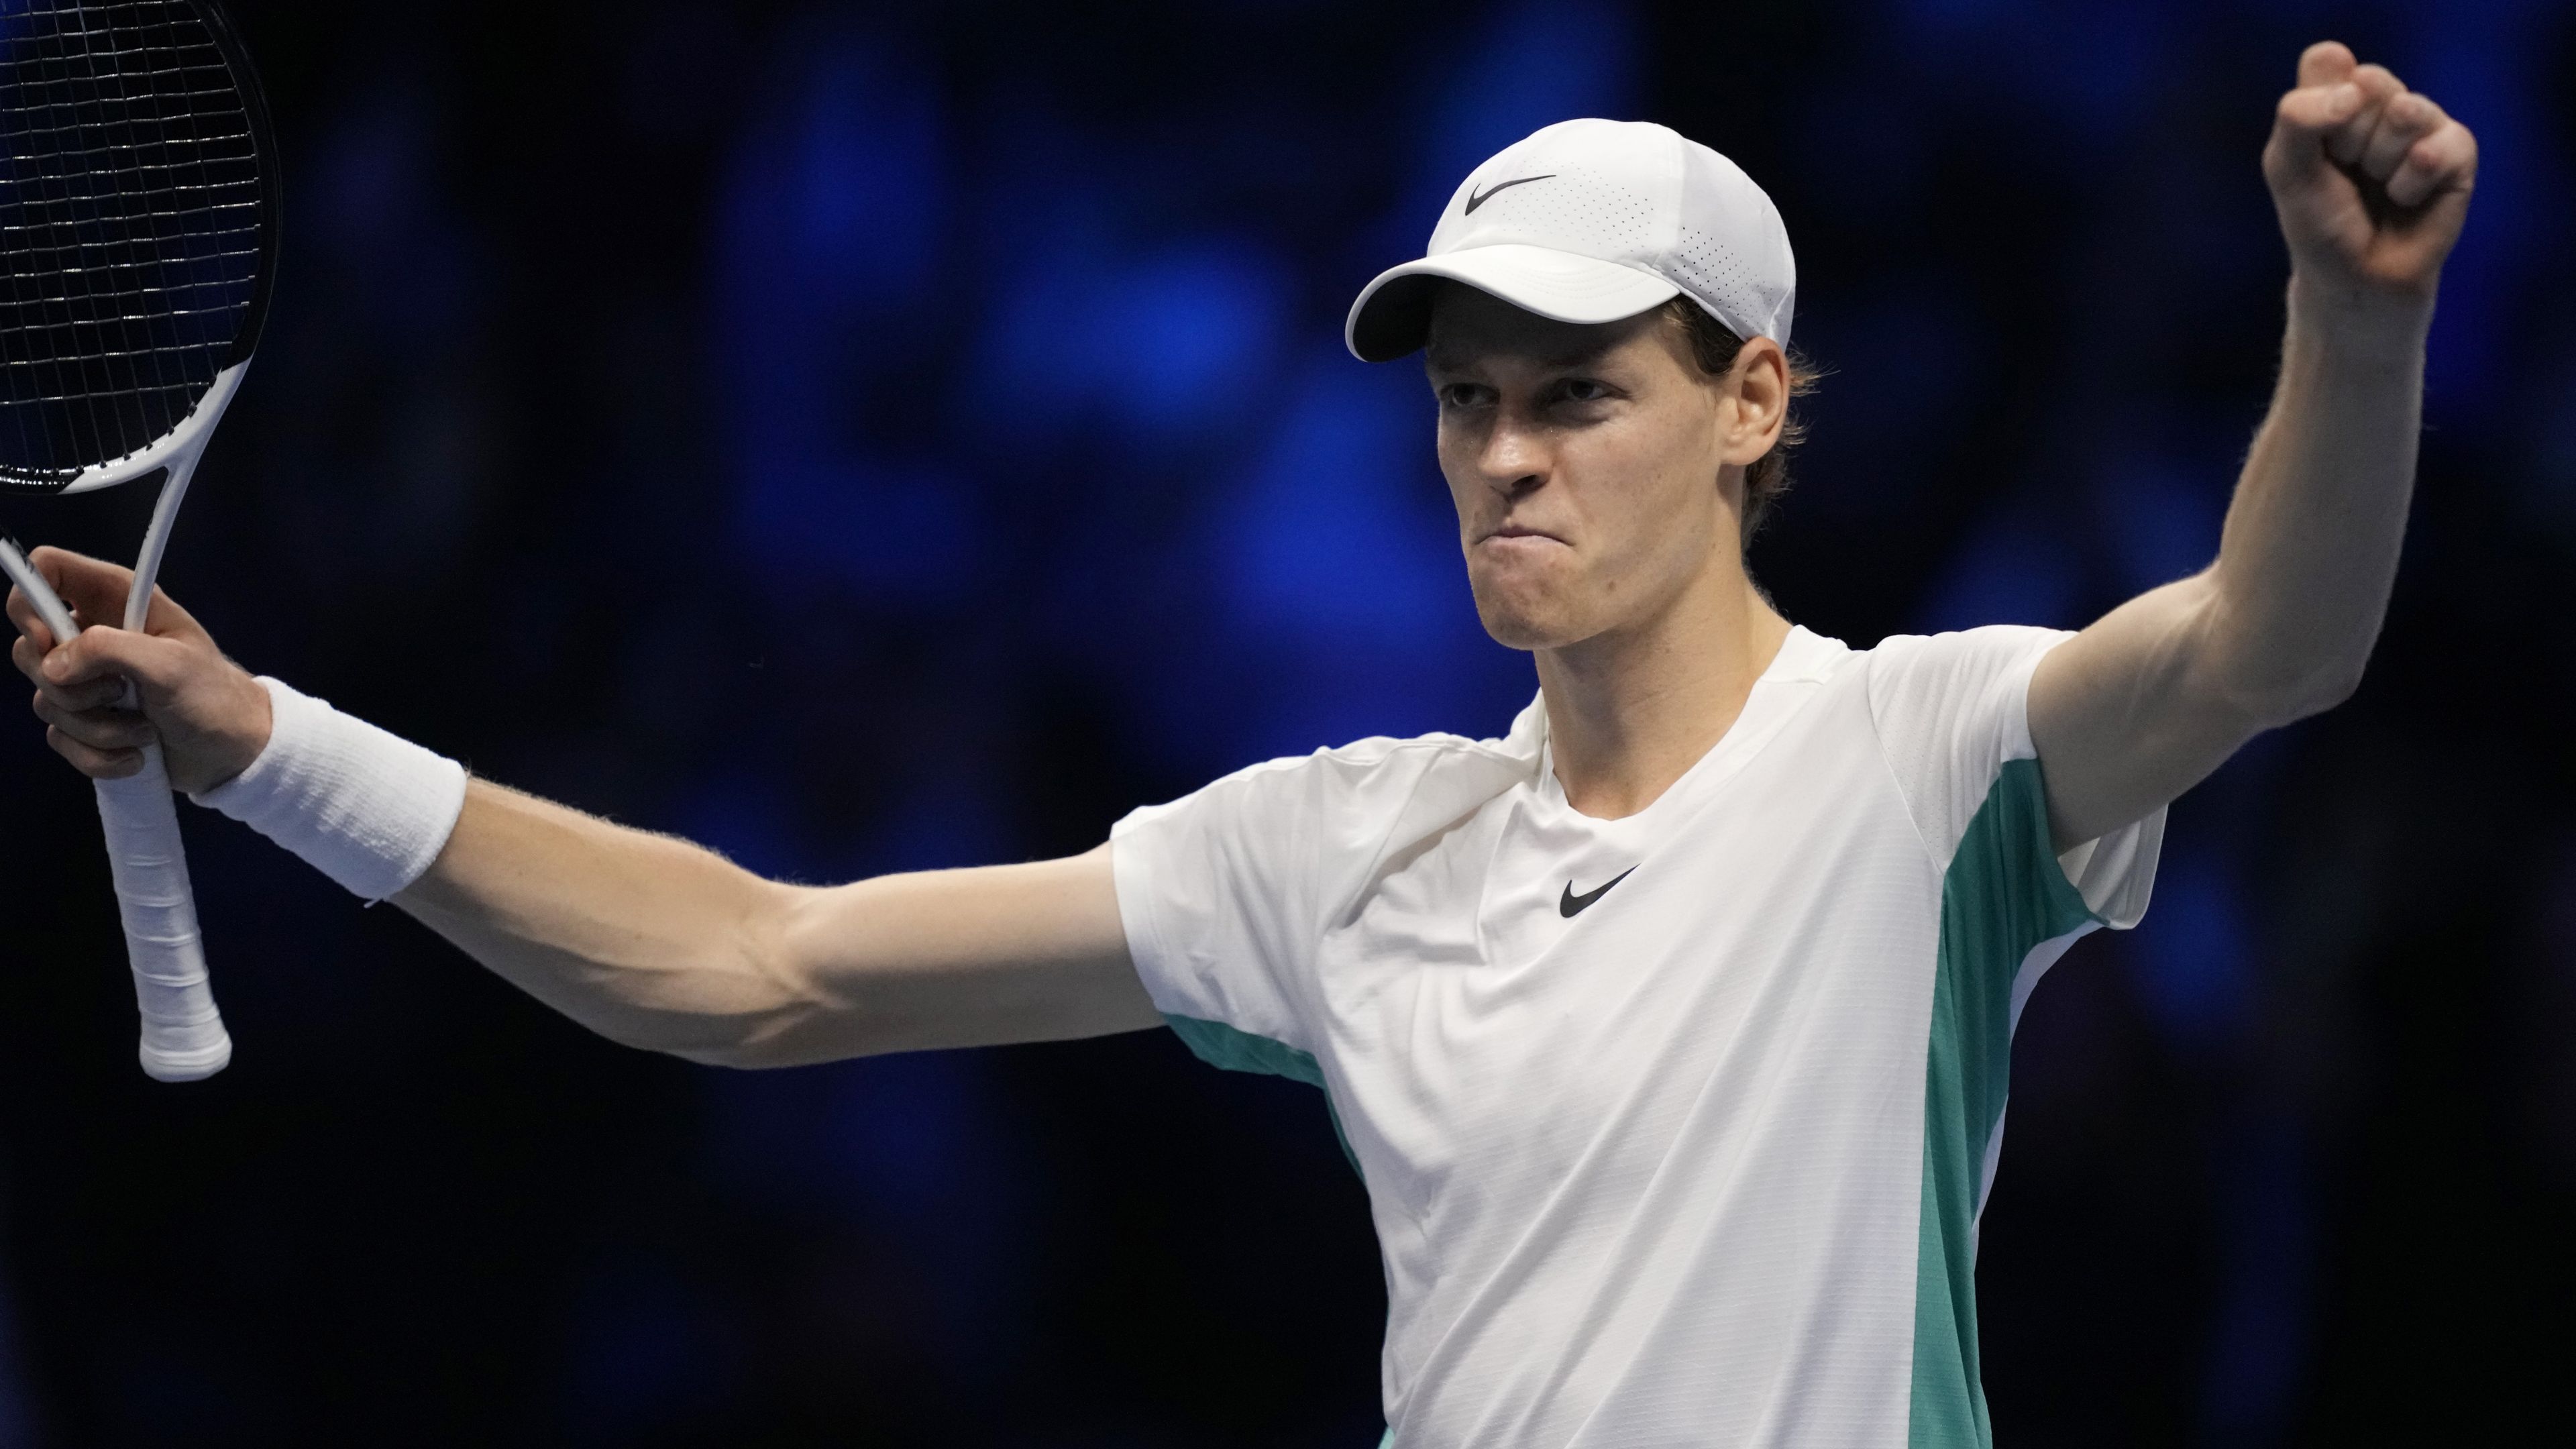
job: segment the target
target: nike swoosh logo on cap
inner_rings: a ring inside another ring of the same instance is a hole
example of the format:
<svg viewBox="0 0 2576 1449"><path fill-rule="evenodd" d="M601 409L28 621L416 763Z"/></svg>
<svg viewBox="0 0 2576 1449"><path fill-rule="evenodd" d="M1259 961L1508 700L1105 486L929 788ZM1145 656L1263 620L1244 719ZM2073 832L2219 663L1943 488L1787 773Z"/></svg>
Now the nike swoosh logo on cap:
<svg viewBox="0 0 2576 1449"><path fill-rule="evenodd" d="M1578 895L1574 892L1571 881L1567 882L1560 904L1561 917L1571 918L1590 906L1635 869L1631 868L1589 892Z"/></svg>
<svg viewBox="0 0 2576 1449"><path fill-rule="evenodd" d="M1472 192L1464 206L1462 214L1471 214L1488 200L1501 191L1513 187L1547 179L1553 179L1554 173L1520 178L1499 183L1480 192Z"/></svg>

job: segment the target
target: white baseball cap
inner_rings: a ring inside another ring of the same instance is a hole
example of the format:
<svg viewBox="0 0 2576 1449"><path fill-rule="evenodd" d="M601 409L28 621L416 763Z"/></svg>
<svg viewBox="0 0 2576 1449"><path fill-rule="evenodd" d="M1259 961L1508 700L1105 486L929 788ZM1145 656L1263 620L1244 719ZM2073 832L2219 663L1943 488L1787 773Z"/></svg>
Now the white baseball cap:
<svg viewBox="0 0 2576 1449"><path fill-rule="evenodd" d="M1540 316L1573 323L1601 323L1636 315L1684 294L1739 337L1765 336L1787 345L1794 306L1795 264L1785 228L1769 196L1728 158L1659 124L1576 118L1547 126L1485 161L1459 186L1432 234L1426 256L1380 273L1361 293L1348 314L1345 343L1362 361L1388 361L1423 347L1438 279L1462 281Z"/></svg>

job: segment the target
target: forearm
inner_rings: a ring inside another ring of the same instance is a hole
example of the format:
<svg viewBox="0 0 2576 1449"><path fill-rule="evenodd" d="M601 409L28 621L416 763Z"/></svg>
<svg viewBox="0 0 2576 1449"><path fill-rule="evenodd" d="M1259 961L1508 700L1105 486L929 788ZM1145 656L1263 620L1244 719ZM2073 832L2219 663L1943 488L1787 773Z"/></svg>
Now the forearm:
<svg viewBox="0 0 2576 1449"><path fill-rule="evenodd" d="M628 1044L722 1066L783 1066L886 1052L1084 1037L1159 1024L1126 953L1106 846L1079 857L1011 865L889 875L824 889L770 883L688 842L621 827L477 780L446 846L428 872L392 900L497 973L590 1028Z"/></svg>
<svg viewBox="0 0 2576 1449"><path fill-rule="evenodd" d="M2207 575L2207 684L2265 723L2279 723L2337 703L2356 684L2380 629L2400 553L2415 472L2429 301L2342 296L2294 279L2279 380L2271 408L2251 449L2228 514L2218 560Z"/></svg>
<svg viewBox="0 0 2576 1449"><path fill-rule="evenodd" d="M1107 847L1076 857L1018 865L892 875L824 889L771 883L687 842L630 829L468 777L456 763L267 680L272 720L248 767L198 797L273 839L364 899L391 899L515 985L614 1040L718 1065L773 1066L911 1049L1067 1038L1153 1025L1159 1021L1128 959Z"/></svg>
<svg viewBox="0 0 2576 1449"><path fill-rule="evenodd" d="M2197 783L2253 734L2331 707L2355 687L2378 632L2396 567L2414 471L2422 362L2422 323L2385 315L2363 323L2294 287L2279 387L2242 474L2213 567L2130 600L2043 661L2033 681L2029 721L2049 782L2053 831L2062 849L2136 819Z"/></svg>
<svg viewBox="0 0 2576 1449"><path fill-rule="evenodd" d="M431 868L391 900L504 978L590 1028L623 1043L703 1060L729 1061L749 1042L783 1033L820 1006L786 952L783 924L792 913L797 889L767 881L687 842L626 828L479 780L471 783L453 831Z"/></svg>

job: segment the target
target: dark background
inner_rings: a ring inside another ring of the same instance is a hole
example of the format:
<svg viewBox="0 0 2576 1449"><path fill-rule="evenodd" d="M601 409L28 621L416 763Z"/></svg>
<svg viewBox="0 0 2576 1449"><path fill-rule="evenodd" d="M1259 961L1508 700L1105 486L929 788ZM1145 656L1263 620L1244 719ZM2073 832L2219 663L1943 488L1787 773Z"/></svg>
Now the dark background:
<svg viewBox="0 0 2576 1449"><path fill-rule="evenodd" d="M2204 562L2274 363L2286 266L2256 165L2272 105L2307 40L2344 37L2477 127L2486 168L2436 325L2420 503L2385 642L2355 701L2258 745L2179 805L2148 923L2080 946L2034 998L2020 1035L2011 1145L1982 1234L1986 1385L2006 1445L2474 1443L2561 1417L2576 1328L2576 797L2565 595L2576 538L2576 298L2563 279L2576 142L2576 23L2548 4L1452 4L1228 0L1107 7L243 2L283 140L290 241L267 342L184 517L165 580L239 658L518 784L808 880L1079 851L1123 812L1253 760L1373 733L1501 733L1534 680L1474 624L1414 371L1348 360L1338 319L1360 283L1418 248L1457 178L1502 143L1570 114L1662 119L1738 158L1777 198L1799 250L1801 348L1831 368L1793 493L1754 562L1791 616L1844 639L2004 620L2069 625ZM239 1061L203 1086L146 1082L90 795L25 725L0 731L0 1445L1373 1445L1382 1290L1363 1199L1310 1088L1205 1069L1166 1034L737 1075L607 1046L221 819L187 810L193 867ZM149 499L110 494L0 519L26 536L130 554Z"/></svg>

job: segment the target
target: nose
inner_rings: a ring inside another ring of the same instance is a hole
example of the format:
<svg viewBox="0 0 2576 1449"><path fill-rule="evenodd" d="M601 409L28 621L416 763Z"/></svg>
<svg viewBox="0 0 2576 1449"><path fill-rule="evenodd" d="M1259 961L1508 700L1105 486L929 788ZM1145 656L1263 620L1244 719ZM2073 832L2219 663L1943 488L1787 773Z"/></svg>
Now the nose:
<svg viewBox="0 0 2576 1449"><path fill-rule="evenodd" d="M1506 498L1517 498L1543 486L1547 470L1547 452L1543 440L1534 431L1507 414L1496 419L1479 450L1476 462L1478 472L1489 488Z"/></svg>

